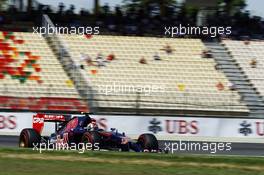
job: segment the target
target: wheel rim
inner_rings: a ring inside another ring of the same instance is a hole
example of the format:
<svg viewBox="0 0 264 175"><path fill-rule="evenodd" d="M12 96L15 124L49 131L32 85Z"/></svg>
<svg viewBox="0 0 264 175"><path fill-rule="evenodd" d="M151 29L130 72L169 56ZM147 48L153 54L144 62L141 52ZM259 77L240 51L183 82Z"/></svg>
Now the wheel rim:
<svg viewBox="0 0 264 175"><path fill-rule="evenodd" d="M91 143L91 138L89 136L85 136L83 142L86 143Z"/></svg>
<svg viewBox="0 0 264 175"><path fill-rule="evenodd" d="M25 140L24 136L23 136L19 144L20 147L25 147Z"/></svg>
<svg viewBox="0 0 264 175"><path fill-rule="evenodd" d="M20 142L20 147L25 147L25 143L24 142Z"/></svg>

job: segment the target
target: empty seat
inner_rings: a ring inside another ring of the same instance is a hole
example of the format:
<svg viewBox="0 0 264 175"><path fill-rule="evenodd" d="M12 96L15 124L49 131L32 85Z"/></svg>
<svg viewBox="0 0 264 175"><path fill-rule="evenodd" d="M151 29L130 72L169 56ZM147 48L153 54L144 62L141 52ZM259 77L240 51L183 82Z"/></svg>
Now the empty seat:
<svg viewBox="0 0 264 175"><path fill-rule="evenodd" d="M244 103L241 102L239 94L235 91L229 90L228 86L230 82L222 72L215 70L215 63L213 59L202 58L201 54L205 47L200 39L181 39L142 37L108 36L93 36L88 39L84 36L78 35L61 35L60 37L68 47L72 58L80 65L84 66L84 74L95 92L94 97L100 107L108 107L135 108L138 101L140 108L181 109L223 111L238 111L247 112L248 110ZM100 53L103 58L105 66L100 67L96 66L98 63L96 59ZM115 59L110 62L105 59L111 54L115 54ZM89 56L92 60L94 65L87 63L84 58ZM171 47L173 53L167 54L166 50L167 45ZM148 64L140 64L139 61L143 56ZM219 90L216 85L221 82L225 88ZM153 58L155 54L159 55L161 60L157 61ZM158 92L151 91L150 88L159 88Z"/></svg>

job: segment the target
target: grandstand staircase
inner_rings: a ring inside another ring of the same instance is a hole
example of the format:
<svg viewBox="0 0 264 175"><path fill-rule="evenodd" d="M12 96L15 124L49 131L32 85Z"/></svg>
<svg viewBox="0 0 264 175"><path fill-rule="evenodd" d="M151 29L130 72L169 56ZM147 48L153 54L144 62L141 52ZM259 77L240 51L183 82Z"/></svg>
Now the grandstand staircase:
<svg viewBox="0 0 264 175"><path fill-rule="evenodd" d="M260 118L263 117L264 111L264 101L261 95L250 81L235 59L234 60L225 47L225 46L220 43L216 42L205 42L206 47L211 50L213 57L215 60L217 64L218 69L222 71L233 85L234 85L241 97L241 100L246 104L250 111L250 117Z"/></svg>
<svg viewBox="0 0 264 175"><path fill-rule="evenodd" d="M73 83L78 91L83 100L85 100L88 106L91 113L94 113L96 108L95 107L92 93L92 89L88 84L81 72L79 68L75 68L74 65L77 65L71 57L71 56L68 51L67 53L67 48L65 48L57 37L51 36L53 37L50 36L46 37L47 42L57 57L60 62L63 66L64 69L73 82Z"/></svg>
<svg viewBox="0 0 264 175"><path fill-rule="evenodd" d="M47 34L43 35L52 51L53 51L59 61L62 65L65 71L68 75L72 81L79 94L86 103L88 105L89 111L89 112L94 113L96 110L96 105L98 105L94 103L93 92L91 86L89 86L88 82L83 75L81 70L77 67L76 67L78 64L72 58L65 43L62 42L58 34ZM47 15L43 15L43 26L45 22L49 25L54 27L54 25L50 19Z"/></svg>

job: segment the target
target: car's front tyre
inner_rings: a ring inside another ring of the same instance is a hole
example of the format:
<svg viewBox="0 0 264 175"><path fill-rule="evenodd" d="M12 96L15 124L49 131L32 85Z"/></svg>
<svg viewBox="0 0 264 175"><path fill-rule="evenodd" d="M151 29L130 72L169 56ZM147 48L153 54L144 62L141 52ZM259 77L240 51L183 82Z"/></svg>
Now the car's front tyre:
<svg viewBox="0 0 264 175"><path fill-rule="evenodd" d="M102 140L101 136L98 132L94 131L87 131L89 132L85 132L82 137L81 142L85 144L85 145L87 144L91 144L92 151L93 150L99 150L102 142Z"/></svg>

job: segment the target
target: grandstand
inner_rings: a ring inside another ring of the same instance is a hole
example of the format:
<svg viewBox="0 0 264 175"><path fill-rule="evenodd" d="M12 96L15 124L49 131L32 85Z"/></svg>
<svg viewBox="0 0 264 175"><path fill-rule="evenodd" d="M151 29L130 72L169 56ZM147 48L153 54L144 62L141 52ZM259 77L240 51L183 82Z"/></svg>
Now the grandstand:
<svg viewBox="0 0 264 175"><path fill-rule="evenodd" d="M261 58L263 51L259 48L263 47L262 42L252 42L248 45L241 41L224 40L222 45L204 43L199 39L174 39L153 37L80 35L60 35L46 38L32 33L16 32L1 32L1 57L2 61L0 75L1 80L0 89L1 109L40 111L88 111L88 107L99 113L132 113L137 112L149 114L178 114L230 116L234 117L251 116L256 113L262 116L263 108L263 87L262 70L263 64ZM162 91L138 91L137 87L161 87ZM203 58L203 52L209 48L213 53L213 58ZM256 69L249 66L252 57L258 61ZM129 87L126 91L115 91L112 86ZM154 60L156 54L162 60ZM146 64L139 63L143 57ZM169 54L166 49L169 46L171 50ZM98 56L102 57L103 62L98 60ZM235 89L231 89L231 85L235 85ZM97 66L101 62L104 66ZM115 58L108 59L110 55ZM131 90L131 86L137 88Z"/></svg>
<svg viewBox="0 0 264 175"><path fill-rule="evenodd" d="M163 112L168 110L187 111L190 113L199 111L200 113L214 111L219 115L223 112L231 112L248 113L248 109L237 92L229 89L230 82L222 72L215 69L216 62L212 59L202 58L202 53L206 48L200 39L175 39L148 37L101 36L62 35L60 37L66 45L71 56L78 65L84 65L85 71L84 75L88 81L93 90L94 97L93 101L97 102L99 110L110 109L112 110L119 109L123 110L130 109L159 110L164 110ZM134 92L124 93L110 93L106 95L100 88L114 85L114 84L122 86L136 86L159 85L165 88L164 92L147 95ZM114 55L115 59L111 61L105 62L105 65L101 67L87 64L83 59L83 54L93 59L93 64L97 64L96 58L98 54L105 58L110 55ZM169 45L172 49L174 53L168 54L163 48ZM158 54L162 60L158 62L152 58L154 54ZM146 60L147 64L140 64L139 61L143 56ZM219 89L217 85L220 81L223 85L223 89Z"/></svg>
<svg viewBox="0 0 264 175"><path fill-rule="evenodd" d="M0 69L0 97L2 109L12 109L36 111L86 111L90 110L97 113L118 113L127 114L136 113L144 114L187 115L235 117L247 116L256 117L263 115L263 87L261 55L263 46L262 42L252 42L248 45L243 42L226 40L221 44L214 42L205 43L201 39L122 36L94 35L72 35L68 34L60 35L54 34L41 36L36 34L20 32L0 32L1 59L2 63ZM48 16L44 15L43 22L44 27L48 25L54 26ZM258 61L257 68L251 69L249 62L253 57ZM206 50L212 51L212 57L203 57ZM160 91L150 91L154 87ZM161 60L155 60L156 56Z"/></svg>
<svg viewBox="0 0 264 175"><path fill-rule="evenodd" d="M224 40L223 43L228 49L233 57L238 63L249 79L261 95L264 96L264 81L263 77L264 69L264 63L263 58L264 52L263 47L264 49L264 42L262 41L250 41L247 45L245 41ZM252 60L256 60L256 66L250 64Z"/></svg>
<svg viewBox="0 0 264 175"><path fill-rule="evenodd" d="M224 44L226 41L225 39L222 43L214 42L205 42L206 47L211 50L212 55L216 62L218 66L218 69L222 71L233 85L236 90L240 95L242 100L246 105L250 111L250 116L253 117L262 117L263 115L264 110L263 95L259 93L258 89L256 89L256 85L255 83L251 81L255 78L247 76L247 72L240 63L240 61L244 58L240 57L233 56L233 53L229 51L232 50L232 45L230 49L229 46ZM246 52L247 52L247 49L241 49L241 53ZM250 61L246 63L247 66L250 65ZM256 74L255 76L262 76L261 74L259 75ZM241 42L242 44L242 41L233 41L236 42ZM251 57L252 59L252 54Z"/></svg>
<svg viewBox="0 0 264 175"><path fill-rule="evenodd" d="M16 32L18 33L8 32L0 32L0 49L1 53L0 78L0 108L5 109L13 109L39 111L43 110L58 111L87 111L88 109L86 104L82 101L74 86L50 48L45 39L41 36L30 33Z"/></svg>

